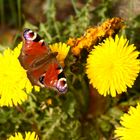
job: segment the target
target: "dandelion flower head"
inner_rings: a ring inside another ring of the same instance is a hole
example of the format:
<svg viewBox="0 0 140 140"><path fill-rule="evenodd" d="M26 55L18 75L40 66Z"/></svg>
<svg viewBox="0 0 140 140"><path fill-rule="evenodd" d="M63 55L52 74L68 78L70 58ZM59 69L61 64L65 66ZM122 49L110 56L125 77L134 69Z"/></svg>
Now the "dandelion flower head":
<svg viewBox="0 0 140 140"><path fill-rule="evenodd" d="M19 133L15 133L15 136L9 136L11 137L6 140L39 140L38 136L35 134L35 132L30 133L32 132L25 132L25 138L23 138L22 134L18 132Z"/></svg>
<svg viewBox="0 0 140 140"><path fill-rule="evenodd" d="M133 44L129 45L129 41L121 35L120 39L117 34L114 39L111 37L107 38L104 42L95 47L90 53L87 59L86 72L91 84L97 89L100 94L105 96L109 94L113 97L115 97L117 93L120 94L127 91L127 87L131 88L140 70L140 61L136 58L139 56L139 52L135 50L137 49L136 48Z"/></svg>
<svg viewBox="0 0 140 140"><path fill-rule="evenodd" d="M57 59L62 66L64 67L64 61L69 51L70 48L71 47L66 44L61 42L57 43L55 43L49 46L51 48L52 52L58 52Z"/></svg>
<svg viewBox="0 0 140 140"><path fill-rule="evenodd" d="M140 125L139 121L140 117L140 104L138 104L136 108L134 107L130 107L130 108L129 112L124 114L121 118L121 126L116 128L115 133L116 135L114 136L119 137L120 140L140 140Z"/></svg>
<svg viewBox="0 0 140 140"><path fill-rule="evenodd" d="M20 43L17 48L16 47L13 51L10 49L9 48L4 51L3 54L0 54L0 98L0 106L11 106L15 105L20 104L27 99L27 93L30 93L32 89L32 86L30 82L27 77L26 72L21 66L19 61L18 58L22 44L23 43Z"/></svg>

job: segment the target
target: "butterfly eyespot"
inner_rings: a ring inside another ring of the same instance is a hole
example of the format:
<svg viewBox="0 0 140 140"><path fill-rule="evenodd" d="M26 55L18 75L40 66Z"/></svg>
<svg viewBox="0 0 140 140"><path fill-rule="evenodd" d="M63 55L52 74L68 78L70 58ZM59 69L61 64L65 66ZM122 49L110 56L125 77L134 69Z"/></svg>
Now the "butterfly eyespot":
<svg viewBox="0 0 140 140"><path fill-rule="evenodd" d="M67 85L66 78L60 78L57 83L57 87L55 87L59 90L58 91L62 93L66 93L67 89Z"/></svg>
<svg viewBox="0 0 140 140"><path fill-rule="evenodd" d="M32 38L34 37L34 32L29 32L28 35L31 39Z"/></svg>
<svg viewBox="0 0 140 140"><path fill-rule="evenodd" d="M23 34L23 35L27 34L30 30L30 29L25 28Z"/></svg>
<svg viewBox="0 0 140 140"><path fill-rule="evenodd" d="M60 81L60 85L63 86L67 85L66 84L66 80L62 79Z"/></svg>
<svg viewBox="0 0 140 140"><path fill-rule="evenodd" d="M27 29L25 30L23 35L26 40L31 40L32 41L36 39L37 37L37 33L36 33L29 29Z"/></svg>

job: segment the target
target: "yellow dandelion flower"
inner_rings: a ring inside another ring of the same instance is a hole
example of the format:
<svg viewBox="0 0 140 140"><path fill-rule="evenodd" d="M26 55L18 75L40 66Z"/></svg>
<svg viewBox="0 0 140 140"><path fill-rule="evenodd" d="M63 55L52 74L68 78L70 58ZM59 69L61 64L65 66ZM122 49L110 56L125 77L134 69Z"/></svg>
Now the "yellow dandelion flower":
<svg viewBox="0 0 140 140"><path fill-rule="evenodd" d="M10 107L14 105L20 104L27 99L27 93L30 93L32 89L32 86L30 82L27 77L26 72L21 66L19 61L18 58L20 51L20 50L22 43L20 43L18 47L13 51L9 49L7 49L2 53L4 54L0 54L0 98L0 106L10 106Z"/></svg>
<svg viewBox="0 0 140 140"><path fill-rule="evenodd" d="M116 96L117 93L120 94L123 92L126 92L128 86L129 87L131 88L140 70L140 62L137 58L139 54L139 52L135 50L136 48L133 44L129 45L127 44L129 43L127 39L122 36L119 38L117 34L114 39L110 37L105 40L104 43L100 44L93 49L90 53L87 60L86 72L91 84L97 89L100 94L105 96L110 93L112 97Z"/></svg>
<svg viewBox="0 0 140 140"><path fill-rule="evenodd" d="M35 132L30 133L32 132L25 132L25 138L23 138L22 134L18 132L19 133L15 133L15 136L9 136L11 137L6 140L39 140L38 136L35 134Z"/></svg>
<svg viewBox="0 0 140 140"><path fill-rule="evenodd" d="M57 43L56 43L49 46L51 48L52 52L58 52L57 59L62 66L64 67L64 61L69 51L70 48L71 47L66 44L61 42Z"/></svg>
<svg viewBox="0 0 140 140"><path fill-rule="evenodd" d="M138 104L136 108L132 107L131 106L129 112L124 114L121 118L121 121L120 122L122 126L116 128L115 132L115 136L118 137L119 137L120 140L140 140L140 125L139 121L140 117L140 104Z"/></svg>
<svg viewBox="0 0 140 140"><path fill-rule="evenodd" d="M16 48L15 46L14 52L13 50L14 56L18 58L20 54L23 43L24 42L20 42Z"/></svg>

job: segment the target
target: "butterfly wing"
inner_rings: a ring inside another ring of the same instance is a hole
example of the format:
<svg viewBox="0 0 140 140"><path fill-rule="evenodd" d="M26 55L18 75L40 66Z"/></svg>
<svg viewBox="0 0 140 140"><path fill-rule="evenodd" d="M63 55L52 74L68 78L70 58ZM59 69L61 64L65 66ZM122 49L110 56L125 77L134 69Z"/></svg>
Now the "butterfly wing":
<svg viewBox="0 0 140 140"><path fill-rule="evenodd" d="M21 64L27 71L27 73L28 77L33 85L38 85L42 87L52 88L60 92L61 93L65 93L67 90L67 86L66 79L64 75L62 67L59 64L56 58L57 52L56 53L52 53L49 47L45 45L44 40L36 33L29 29L26 29L23 34L23 45L19 59Z"/></svg>
<svg viewBox="0 0 140 140"><path fill-rule="evenodd" d="M22 66L26 69L30 69L31 65L37 60L42 58L43 57L47 55L49 55L50 51L50 49L46 46L45 45L44 40L40 38L40 36L36 33L30 30L31 29L26 29L23 34L23 45L19 58L20 61Z"/></svg>

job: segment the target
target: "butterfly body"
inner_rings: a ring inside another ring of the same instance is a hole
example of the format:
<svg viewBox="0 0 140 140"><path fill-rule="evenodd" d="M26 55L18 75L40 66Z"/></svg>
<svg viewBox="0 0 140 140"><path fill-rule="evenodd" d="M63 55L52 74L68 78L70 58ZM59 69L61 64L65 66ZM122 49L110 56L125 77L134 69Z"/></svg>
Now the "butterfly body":
<svg viewBox="0 0 140 140"><path fill-rule="evenodd" d="M19 60L22 66L27 70L27 74L29 79L33 85L38 85L42 87L51 88L52 88L56 90L61 93L65 93L67 90L67 84L66 79L64 75L62 67L61 67L56 58L57 54L57 52L52 52L49 47L45 44L43 39L36 33L29 29L25 29L24 33L23 34L23 45L19 58Z"/></svg>

